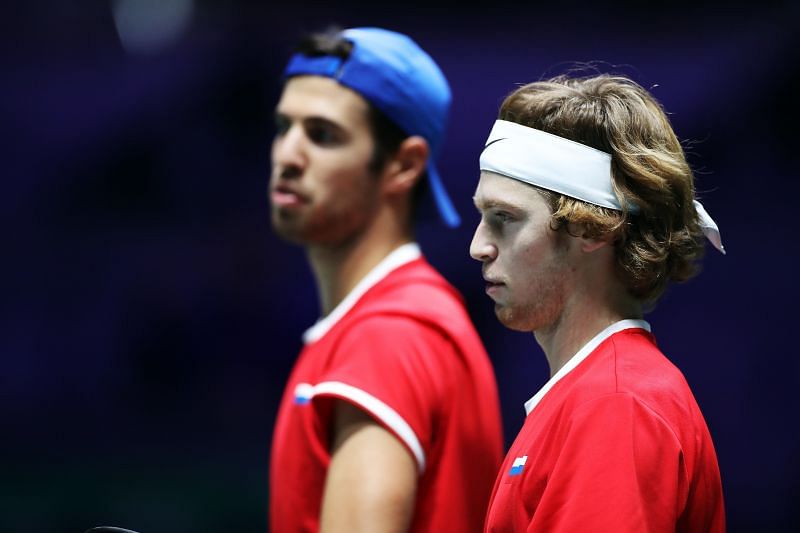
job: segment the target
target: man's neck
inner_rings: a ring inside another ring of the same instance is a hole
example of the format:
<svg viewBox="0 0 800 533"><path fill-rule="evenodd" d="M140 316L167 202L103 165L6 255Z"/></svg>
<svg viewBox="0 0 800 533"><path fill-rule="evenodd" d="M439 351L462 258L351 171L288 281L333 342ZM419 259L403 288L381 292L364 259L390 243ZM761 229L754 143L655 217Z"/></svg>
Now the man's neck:
<svg viewBox="0 0 800 533"><path fill-rule="evenodd" d="M593 290L576 290L571 295L557 320L552 324L534 332L535 338L545 353L550 369L551 377L557 373L581 348L599 333L609 326L621 320L642 318L641 304L619 287L605 291Z"/></svg>
<svg viewBox="0 0 800 533"><path fill-rule="evenodd" d="M316 279L320 301L322 316L327 316L368 273L393 251L403 244L413 241L411 236L398 233L388 235L384 232L370 230L347 243L334 246L308 246L307 250L310 263Z"/></svg>

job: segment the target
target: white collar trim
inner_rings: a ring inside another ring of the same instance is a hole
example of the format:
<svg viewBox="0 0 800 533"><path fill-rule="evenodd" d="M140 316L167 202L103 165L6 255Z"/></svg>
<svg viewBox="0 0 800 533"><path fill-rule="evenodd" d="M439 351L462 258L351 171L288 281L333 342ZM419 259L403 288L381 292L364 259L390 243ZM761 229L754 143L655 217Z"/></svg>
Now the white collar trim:
<svg viewBox="0 0 800 533"><path fill-rule="evenodd" d="M305 344L310 344L322 338L358 301L368 290L386 277L389 273L402 266L421 257L421 251L417 243L412 243L402 245L394 250L372 269L327 316L321 318L311 327L304 332L302 339Z"/></svg>
<svg viewBox="0 0 800 533"><path fill-rule="evenodd" d="M617 322L609 326L599 333L586 344L573 356L566 363L534 396L525 403L526 416L530 414L533 410L552 387L565 376L574 369L584 360L605 340L614 334L624 330L636 328L651 331L650 324L644 320L626 319Z"/></svg>

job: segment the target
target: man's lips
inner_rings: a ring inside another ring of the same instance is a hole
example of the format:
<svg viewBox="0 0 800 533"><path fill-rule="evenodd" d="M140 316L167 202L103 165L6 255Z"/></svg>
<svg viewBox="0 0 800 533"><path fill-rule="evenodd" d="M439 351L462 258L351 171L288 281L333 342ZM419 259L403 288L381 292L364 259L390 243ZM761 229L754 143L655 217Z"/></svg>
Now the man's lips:
<svg viewBox="0 0 800 533"><path fill-rule="evenodd" d="M496 291L505 284L499 281L489 278L484 278L485 282L485 291L489 294Z"/></svg>
<svg viewBox="0 0 800 533"><path fill-rule="evenodd" d="M306 203L307 199L299 193L289 188L278 186L271 193L271 200L274 206L286 208L289 207L296 207Z"/></svg>

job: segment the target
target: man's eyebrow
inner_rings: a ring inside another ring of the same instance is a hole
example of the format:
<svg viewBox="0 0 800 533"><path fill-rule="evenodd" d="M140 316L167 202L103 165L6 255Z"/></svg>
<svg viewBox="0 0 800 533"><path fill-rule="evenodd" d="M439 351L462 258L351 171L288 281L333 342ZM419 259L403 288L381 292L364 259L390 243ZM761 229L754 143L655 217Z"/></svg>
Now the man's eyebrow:
<svg viewBox="0 0 800 533"><path fill-rule="evenodd" d="M279 109L275 109L274 114L275 119L288 120L299 120L305 123L310 123L313 125L329 125L340 129L344 129L339 122L331 118L319 115L312 115L301 117L288 113Z"/></svg>
<svg viewBox="0 0 800 533"><path fill-rule="evenodd" d="M320 116L315 115L306 117L303 120L304 123L311 125L332 127L344 131L344 129L339 123L332 119Z"/></svg>
<svg viewBox="0 0 800 533"><path fill-rule="evenodd" d="M522 210L523 206L519 204L507 201L489 198L490 199L483 199L477 196L473 196L473 202L476 208L480 210L495 208L518 210Z"/></svg>

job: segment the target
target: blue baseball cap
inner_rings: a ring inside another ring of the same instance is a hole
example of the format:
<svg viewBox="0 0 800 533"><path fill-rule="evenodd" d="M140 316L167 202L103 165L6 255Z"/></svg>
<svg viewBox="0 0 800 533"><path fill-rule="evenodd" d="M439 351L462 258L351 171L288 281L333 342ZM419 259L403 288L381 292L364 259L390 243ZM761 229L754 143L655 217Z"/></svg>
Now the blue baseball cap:
<svg viewBox="0 0 800 533"><path fill-rule="evenodd" d="M292 55L284 72L284 77L300 75L316 75L331 78L360 94L409 135L419 135L426 139L432 151L427 163L427 172L430 188L442 220L451 228L460 225L460 218L447 193L435 164L440 152L451 101L451 91L444 75L431 57L406 35L378 28L355 28L342 31L340 36L354 44L348 59L332 56L311 57L300 53Z"/></svg>

